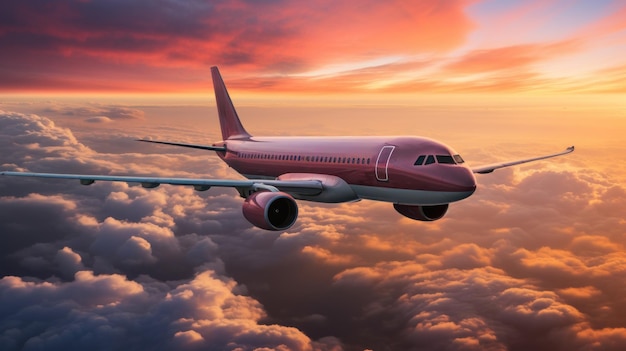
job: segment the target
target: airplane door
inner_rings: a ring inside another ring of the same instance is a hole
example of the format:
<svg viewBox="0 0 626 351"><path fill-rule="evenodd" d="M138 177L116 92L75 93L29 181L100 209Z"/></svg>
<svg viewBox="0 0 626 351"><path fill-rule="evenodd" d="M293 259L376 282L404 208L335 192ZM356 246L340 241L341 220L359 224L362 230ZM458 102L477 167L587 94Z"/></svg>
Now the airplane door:
<svg viewBox="0 0 626 351"><path fill-rule="evenodd" d="M382 147L377 158L375 171L376 177L378 181L388 181L388 167L391 156L396 146L387 145Z"/></svg>

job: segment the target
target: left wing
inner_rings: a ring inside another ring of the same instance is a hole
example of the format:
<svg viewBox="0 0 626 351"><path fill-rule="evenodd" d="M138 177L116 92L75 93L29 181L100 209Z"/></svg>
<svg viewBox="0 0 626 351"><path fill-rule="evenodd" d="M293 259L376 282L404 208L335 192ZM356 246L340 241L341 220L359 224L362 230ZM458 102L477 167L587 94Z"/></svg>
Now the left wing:
<svg viewBox="0 0 626 351"><path fill-rule="evenodd" d="M555 157L563 155L568 154L574 151L574 146L571 146L561 152L542 156L531 158L512 161L500 163L491 164L477 167L472 169L473 173L483 174L490 173L497 169L516 165L534 161Z"/></svg>
<svg viewBox="0 0 626 351"><path fill-rule="evenodd" d="M283 191L289 193L304 195L319 195L324 189L322 182L318 180L276 180L254 179L244 180L212 179L172 178L152 177L118 176L44 173L20 172L2 171L0 176L16 176L46 178L59 179L72 179L79 180L82 185L90 185L97 181L116 181L130 183L137 183L146 188L154 188L162 184L193 186L196 191L204 191L214 187L229 187L236 188L242 195L262 189L273 191Z"/></svg>

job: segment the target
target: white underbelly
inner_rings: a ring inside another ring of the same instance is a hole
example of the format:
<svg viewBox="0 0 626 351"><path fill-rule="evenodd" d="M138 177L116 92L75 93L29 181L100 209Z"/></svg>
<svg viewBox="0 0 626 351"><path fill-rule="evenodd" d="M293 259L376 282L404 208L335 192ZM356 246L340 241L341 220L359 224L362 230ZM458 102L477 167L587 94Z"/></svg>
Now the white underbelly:
<svg viewBox="0 0 626 351"><path fill-rule="evenodd" d="M428 191L424 190L399 189L391 188L357 185L351 185L352 188L359 197L359 198L380 201L411 205L433 205L446 204L464 199L472 195L473 191L459 192Z"/></svg>

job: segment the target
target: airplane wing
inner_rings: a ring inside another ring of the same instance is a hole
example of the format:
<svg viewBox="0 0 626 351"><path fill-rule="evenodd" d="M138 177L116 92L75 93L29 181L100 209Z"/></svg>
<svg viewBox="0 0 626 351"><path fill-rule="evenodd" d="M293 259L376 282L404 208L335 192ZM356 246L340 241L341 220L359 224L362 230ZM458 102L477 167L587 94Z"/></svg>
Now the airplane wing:
<svg viewBox="0 0 626 351"><path fill-rule="evenodd" d="M114 181L138 184L145 188L154 188L162 184L193 186L196 191L204 191L214 187L229 187L236 188L242 195L244 194L262 189L273 191L283 191L289 193L304 195L319 195L324 189L322 182L318 180L279 180L251 179L245 180L211 179L173 178L151 177L121 176L95 175L65 174L51 173L39 173L3 171L0 176L16 176L61 179L72 179L79 180L82 185L90 185L97 181Z"/></svg>
<svg viewBox="0 0 626 351"><path fill-rule="evenodd" d="M472 173L485 174L490 173L497 169L516 165L534 161L555 157L563 155L570 153L574 151L574 146L570 146L563 151L557 153L536 157L531 158L512 161L507 162L497 163L472 168Z"/></svg>

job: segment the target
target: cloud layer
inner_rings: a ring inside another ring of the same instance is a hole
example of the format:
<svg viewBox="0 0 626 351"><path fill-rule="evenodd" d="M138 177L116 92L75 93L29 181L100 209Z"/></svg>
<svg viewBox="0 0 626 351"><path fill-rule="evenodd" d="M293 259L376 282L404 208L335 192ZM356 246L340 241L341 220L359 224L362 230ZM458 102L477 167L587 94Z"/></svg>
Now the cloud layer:
<svg viewBox="0 0 626 351"><path fill-rule="evenodd" d="M0 345L5 349L71 348L132 349L192 349L359 350L366 349L417 350L621 350L626 344L623 291L626 257L624 246L625 187L606 175L570 164L569 158L518 169L507 169L480 178L481 188L470 200L454 204L443 221L421 224L398 216L389 204L369 202L335 205L300 203L301 216L289 232L273 233L255 229L242 218L240 198L228 189L198 193L188 188L162 186L151 190L122 184L97 183L86 188L75 182L10 178L0 178L0 229L4 243L0 249ZM2 169L58 172L173 175L228 177L226 167L202 153L157 146L159 153L99 153L81 143L72 132L39 115L4 112L0 115L0 145Z"/></svg>

